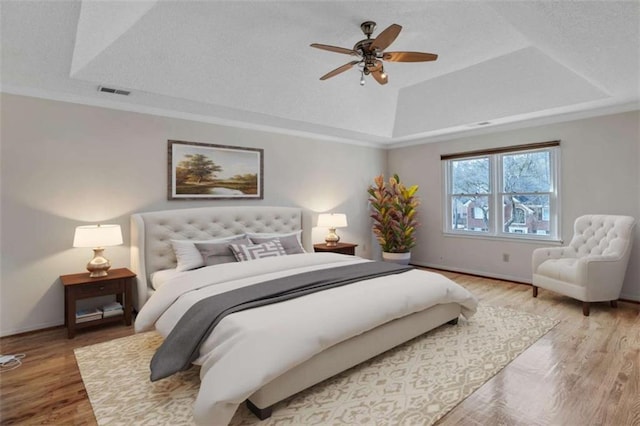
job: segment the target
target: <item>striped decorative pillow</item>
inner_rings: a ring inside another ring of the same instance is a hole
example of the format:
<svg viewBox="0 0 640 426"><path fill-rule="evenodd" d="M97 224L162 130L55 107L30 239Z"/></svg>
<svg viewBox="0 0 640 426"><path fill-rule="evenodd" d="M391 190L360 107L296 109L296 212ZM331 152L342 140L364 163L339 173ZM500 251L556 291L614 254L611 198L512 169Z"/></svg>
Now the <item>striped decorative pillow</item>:
<svg viewBox="0 0 640 426"><path fill-rule="evenodd" d="M296 235L294 234L275 236L260 236L260 234L252 234L250 238L251 242L255 244L259 244L271 241L278 239L282 245L287 255L305 253L305 252L298 239Z"/></svg>
<svg viewBox="0 0 640 426"><path fill-rule="evenodd" d="M238 261L247 261L269 257L284 256L286 253L282 245L278 239L274 239L274 240L260 244L250 245L229 243L229 247Z"/></svg>

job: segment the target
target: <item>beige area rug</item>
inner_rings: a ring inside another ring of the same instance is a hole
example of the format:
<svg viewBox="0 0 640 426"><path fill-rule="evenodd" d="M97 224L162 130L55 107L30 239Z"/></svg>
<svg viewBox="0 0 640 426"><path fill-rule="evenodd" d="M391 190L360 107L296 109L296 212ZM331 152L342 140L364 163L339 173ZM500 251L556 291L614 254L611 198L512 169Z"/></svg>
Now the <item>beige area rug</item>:
<svg viewBox="0 0 640 426"><path fill-rule="evenodd" d="M558 323L557 321L526 313L498 307L480 306L478 313L468 321L461 318L457 326L445 325L306 390L276 405L271 418L261 422L242 405L233 418L231 425L328 425L351 424L382 425L429 425L434 423L503 368ZM192 408L199 386L198 368L194 368L154 383L149 382L149 361L162 339L155 332L149 332L77 349L75 354L86 389L99 425L193 425Z"/></svg>

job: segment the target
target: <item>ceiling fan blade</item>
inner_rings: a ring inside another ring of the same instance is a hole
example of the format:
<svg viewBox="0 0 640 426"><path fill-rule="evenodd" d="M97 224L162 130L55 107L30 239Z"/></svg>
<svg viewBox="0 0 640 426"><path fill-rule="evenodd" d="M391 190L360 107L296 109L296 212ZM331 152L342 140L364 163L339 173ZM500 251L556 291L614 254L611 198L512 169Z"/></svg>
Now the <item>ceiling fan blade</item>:
<svg viewBox="0 0 640 426"><path fill-rule="evenodd" d="M377 60L370 65L366 67L369 72L378 83L382 85L386 84L388 82L388 78L383 68L383 64L381 60Z"/></svg>
<svg viewBox="0 0 640 426"><path fill-rule="evenodd" d="M358 54L355 50L334 46L322 44L314 43L309 46L316 48L333 52L351 55L358 55Z"/></svg>
<svg viewBox="0 0 640 426"><path fill-rule="evenodd" d="M433 61L439 58L437 54L418 52L385 52L382 56L382 60L393 62L414 62Z"/></svg>
<svg viewBox="0 0 640 426"><path fill-rule="evenodd" d="M388 78L386 74L381 70L377 70L370 73L377 82L382 85L387 84L388 80Z"/></svg>
<svg viewBox="0 0 640 426"><path fill-rule="evenodd" d="M398 36L402 28L403 27L397 24L392 24L384 30L379 34L371 45L369 50L375 50L382 51L388 47Z"/></svg>
<svg viewBox="0 0 640 426"><path fill-rule="evenodd" d="M325 80L329 78L333 77L341 73L350 69L355 65L359 63L361 61L352 61L337 68L320 77L320 80Z"/></svg>

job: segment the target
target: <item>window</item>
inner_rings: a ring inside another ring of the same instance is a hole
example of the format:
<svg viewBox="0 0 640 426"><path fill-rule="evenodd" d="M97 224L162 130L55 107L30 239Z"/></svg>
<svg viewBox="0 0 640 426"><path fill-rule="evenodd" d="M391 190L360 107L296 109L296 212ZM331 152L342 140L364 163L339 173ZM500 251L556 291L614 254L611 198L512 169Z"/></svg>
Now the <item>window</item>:
<svg viewBox="0 0 640 426"><path fill-rule="evenodd" d="M462 160L455 160L450 163L451 184L452 194L450 198L451 212L451 229L484 232L489 231L489 201L491 188L490 181L490 161L488 157L480 157Z"/></svg>
<svg viewBox="0 0 640 426"><path fill-rule="evenodd" d="M447 220L445 232L454 234L541 239L557 239L559 234L558 225L558 173L559 141L553 141L484 151L447 155L442 156L444 168L446 189L445 216Z"/></svg>

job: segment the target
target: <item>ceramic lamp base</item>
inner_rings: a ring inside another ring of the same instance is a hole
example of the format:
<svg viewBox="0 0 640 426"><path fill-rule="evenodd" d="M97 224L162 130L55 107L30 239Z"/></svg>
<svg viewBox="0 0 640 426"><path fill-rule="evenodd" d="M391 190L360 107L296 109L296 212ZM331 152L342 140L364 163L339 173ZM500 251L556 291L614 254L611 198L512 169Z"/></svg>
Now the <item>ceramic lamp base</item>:
<svg viewBox="0 0 640 426"><path fill-rule="evenodd" d="M327 247L333 247L337 246L338 241L339 242L340 238L336 233L336 228L329 228L329 232L325 238L325 242Z"/></svg>
<svg viewBox="0 0 640 426"><path fill-rule="evenodd" d="M94 258L88 263L86 268L90 272L89 277L94 278L108 276L107 272L111 266L110 261L103 256L104 248L94 248Z"/></svg>

